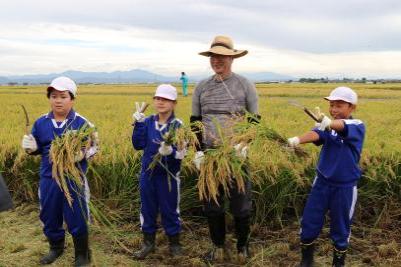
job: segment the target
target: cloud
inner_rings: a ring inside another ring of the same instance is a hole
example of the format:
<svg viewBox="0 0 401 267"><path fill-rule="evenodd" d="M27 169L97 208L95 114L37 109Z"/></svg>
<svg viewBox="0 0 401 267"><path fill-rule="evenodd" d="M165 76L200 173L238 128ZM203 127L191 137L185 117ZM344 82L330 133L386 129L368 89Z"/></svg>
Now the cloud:
<svg viewBox="0 0 401 267"><path fill-rule="evenodd" d="M303 1L290 0L286 1L205 1L139 1L125 0L103 1L31 1L13 0L0 3L0 21L2 28L0 39L0 74L43 73L68 69L109 71L130 69L140 67L169 74L183 70L199 73L209 71L208 60L195 54L207 48L215 34L225 34L233 37L236 47L250 50L250 54L235 65L240 70L271 71L294 75L310 75L319 73L333 75L346 73L358 75L396 75L401 72L397 62L401 48L401 2L395 0Z"/></svg>

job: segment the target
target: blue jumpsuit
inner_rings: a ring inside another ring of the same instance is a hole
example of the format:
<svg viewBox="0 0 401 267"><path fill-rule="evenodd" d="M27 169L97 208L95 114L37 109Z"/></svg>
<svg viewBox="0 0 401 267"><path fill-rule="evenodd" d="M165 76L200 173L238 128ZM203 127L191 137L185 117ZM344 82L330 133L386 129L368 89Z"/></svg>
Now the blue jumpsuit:
<svg viewBox="0 0 401 267"><path fill-rule="evenodd" d="M65 235L65 231L63 227L63 221L66 222L68 229L72 236L80 236L88 233L88 229L87 224L89 213L88 203L89 199L89 189L86 177L83 177L84 181L84 187L80 190L74 182L70 181L69 186L69 190L73 199L72 208L69 205L62 191L56 182L52 177L52 164L49 160L49 152L51 143L55 138L55 136L60 136L68 130L75 130L79 129L86 124L93 128L93 125L80 115L73 110L71 110L63 122L56 122L52 112L42 116L35 122L32 129L32 133L38 145L38 150L33 153L41 155L40 175L39 190L40 212L40 218L43 223L43 230L45 235L49 240L56 241L63 239ZM87 167L87 161L85 157L79 164L83 172L86 173ZM89 156L87 153L88 158L96 153L96 147L94 143Z"/></svg>
<svg viewBox="0 0 401 267"><path fill-rule="evenodd" d="M160 210L163 228L168 236L173 236L177 234L181 231L181 226L179 214L180 190L180 180L179 175L181 160L177 158L177 150L173 145L173 151L171 155L162 157L162 161L163 165L159 164L153 169L149 169L150 164L157 153L160 146L160 142L163 141L162 135L169 131L170 127L178 128L182 125L181 121L175 118L173 114L163 126L158 123L158 115L152 115L146 118L144 122L136 122L133 130L132 141L133 145L136 150L144 150L142 161L142 166L140 176L140 186L141 208L140 220L142 232L149 234L154 234L157 229L156 221L159 210ZM171 192L169 189L168 180L170 175L171 187ZM168 167L168 172L164 169Z"/></svg>
<svg viewBox="0 0 401 267"><path fill-rule="evenodd" d="M349 243L351 223L357 198L357 183L361 175L361 171L358 164L360 159L365 133L365 127L362 121L353 119L345 119L345 127L342 132L313 130L319 135L319 140L314 144L319 145L323 144L317 168L317 174L311 191L308 197L301 222L301 242L305 244L312 243L318 236L323 226L326 212L330 210L330 236L337 250L347 250Z"/></svg>

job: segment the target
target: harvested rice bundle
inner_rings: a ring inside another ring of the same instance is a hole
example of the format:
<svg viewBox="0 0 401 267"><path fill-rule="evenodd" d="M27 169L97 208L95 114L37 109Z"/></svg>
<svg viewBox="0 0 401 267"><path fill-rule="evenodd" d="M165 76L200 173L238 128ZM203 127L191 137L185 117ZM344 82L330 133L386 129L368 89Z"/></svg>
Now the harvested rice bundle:
<svg viewBox="0 0 401 267"><path fill-rule="evenodd" d="M223 134L225 132L217 122L215 123L219 138L219 142L216 147L205 151L204 159L199 172L198 187L200 199L210 201L212 198L217 204L217 198L219 195L219 187L222 188L225 194L229 195L229 188L235 183L239 192L245 192L245 184L246 180L250 180L254 185L261 185L266 177L273 179L274 175L259 175L255 172L268 171L274 173L278 173L281 167L291 168L295 161L289 160L293 156L286 146L286 139L273 129L263 123L255 124L250 124L245 121L234 118L232 124L234 131L229 134ZM249 150L248 156L246 158L233 147L238 145L239 151L243 148ZM302 150L297 150L296 154L304 157L307 154ZM252 171L252 175L247 174L249 169ZM269 182L275 183L274 180Z"/></svg>
<svg viewBox="0 0 401 267"><path fill-rule="evenodd" d="M73 200L68 185L72 180L80 189L84 186L82 178L83 174L82 171L77 163L77 159L81 154L85 155L86 151L90 148L92 140L95 136L95 128L86 125L78 130L67 130L62 136L56 136L54 140L52 141L49 153L50 160L52 163L52 176L56 181L60 188L64 193L69 205L72 206L72 202Z"/></svg>
<svg viewBox="0 0 401 267"><path fill-rule="evenodd" d="M171 127L168 132L163 135L163 140L166 145L173 145L177 147L177 151L181 151L194 150L199 144L196 134L192 131L190 126L183 125L178 128ZM175 176L169 171L167 161L163 161L163 157L159 152L153 156L153 160L150 164L148 169L152 170L158 165L162 166L167 172L169 190L171 191L171 176Z"/></svg>

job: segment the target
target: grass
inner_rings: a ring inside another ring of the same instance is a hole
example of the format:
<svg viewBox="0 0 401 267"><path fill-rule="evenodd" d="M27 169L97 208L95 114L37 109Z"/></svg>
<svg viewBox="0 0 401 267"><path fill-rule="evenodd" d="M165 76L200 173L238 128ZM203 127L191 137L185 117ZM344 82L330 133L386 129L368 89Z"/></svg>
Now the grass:
<svg viewBox="0 0 401 267"><path fill-rule="evenodd" d="M401 84L359 85L350 84L361 97L355 116L366 122L367 132L361 162L363 174L359 187L358 202L354 220L356 224L354 242L365 250L355 249L350 258L358 266L363 266L365 257L368 265L400 265L399 255L394 253L400 243L399 230L395 227L401 218L401 135ZM141 153L135 152L131 144L131 115L135 110L134 101L150 102L156 86L151 85L87 85L79 87L79 94L75 104L77 110L96 125L101 143L101 150L91 163L88 175L92 197L97 208L103 212L115 229L130 229L125 232L112 234L132 251L140 241L139 235L133 242L120 237L133 230L124 226L131 223L138 224L139 199L138 180ZM279 251L287 251L286 238L291 252L298 250L295 243L298 230L293 225L298 222L312 180L319 149L310 144L302 147L308 156L302 158L282 149L281 145L265 145L256 141L249 151L249 159L254 175L262 181L259 187L254 187L255 210L254 215L254 242L263 244L258 249L255 266L270 266L276 261L283 266L289 266L298 255L290 253L287 260ZM25 132L25 119L20 104L24 104L32 121L48 111L49 106L45 94L45 87L27 86L25 90L8 87L0 87L0 103L3 111L0 115L0 169L8 184L14 198L24 201L37 201L39 158L26 156L20 147L21 138ZM266 85L258 85L260 113L266 126L285 137L298 135L310 129L314 124L301 110L287 103L293 99L310 108L320 105L321 111L327 113L328 103L321 98L337 85L329 84L282 84ZM189 167L193 155L191 153L184 161L182 173L181 211L191 235L185 235L185 241L207 239L207 231L196 223L201 212L197 189L197 173ZM191 112L191 99L179 96L176 114L187 125ZM5 253L31 251L17 242ZM204 244L200 245L193 244L195 251L190 253L192 257L208 247ZM327 262L328 248L323 248L318 257ZM168 262L159 254L148 263ZM269 236L268 229L287 234ZM111 242L117 251L124 250L110 237ZM269 240L264 243L257 240L265 238ZM146 114L154 112L150 106ZM374 244L370 249L366 240ZM274 238L281 238L282 242L276 242Z"/></svg>

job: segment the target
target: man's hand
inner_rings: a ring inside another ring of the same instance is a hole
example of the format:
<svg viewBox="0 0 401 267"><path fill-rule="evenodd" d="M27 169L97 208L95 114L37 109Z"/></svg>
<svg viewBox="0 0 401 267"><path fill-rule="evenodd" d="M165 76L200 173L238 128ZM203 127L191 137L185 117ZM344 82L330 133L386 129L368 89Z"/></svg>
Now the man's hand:
<svg viewBox="0 0 401 267"><path fill-rule="evenodd" d="M144 121L146 116L144 115L146 114L142 113L143 108L146 106L146 103L144 102L141 103L141 105L137 102L135 102L136 110L133 114L132 116L135 124L135 122L142 122Z"/></svg>
<svg viewBox="0 0 401 267"><path fill-rule="evenodd" d="M197 169L200 170L201 165L204 161L204 152L202 151L197 151L195 154L195 156L193 160L194 163Z"/></svg>
<svg viewBox="0 0 401 267"><path fill-rule="evenodd" d="M248 146L245 145L241 143L240 144L236 144L234 147L235 151L236 151L236 155L239 157L245 158L247 157L248 149L249 149Z"/></svg>
<svg viewBox="0 0 401 267"><path fill-rule="evenodd" d="M299 137L295 136L296 137L288 138L287 140L288 146L293 148L298 146L300 144L300 140Z"/></svg>
<svg viewBox="0 0 401 267"><path fill-rule="evenodd" d="M173 150L172 146L170 145L165 145L167 144L163 141L160 146L158 150L159 153L163 156L167 156L172 154Z"/></svg>
<svg viewBox="0 0 401 267"><path fill-rule="evenodd" d="M35 139L32 134L28 135L24 135L22 141L22 147L27 153L31 153L35 152L38 148L37 143Z"/></svg>

